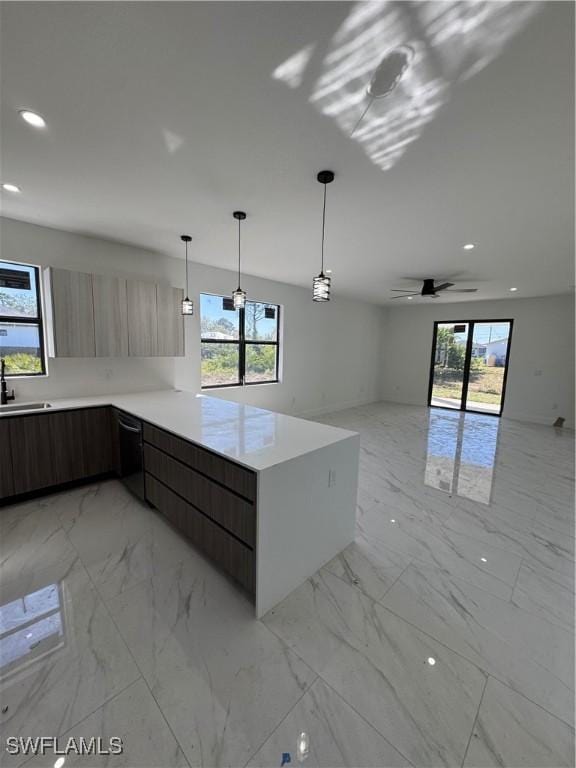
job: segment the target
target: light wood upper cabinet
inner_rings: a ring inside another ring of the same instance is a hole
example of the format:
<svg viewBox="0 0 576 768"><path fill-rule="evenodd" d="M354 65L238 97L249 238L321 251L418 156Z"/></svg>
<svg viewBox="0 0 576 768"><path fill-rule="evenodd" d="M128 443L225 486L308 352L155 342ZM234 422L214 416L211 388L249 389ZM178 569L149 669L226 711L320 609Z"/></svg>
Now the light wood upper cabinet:
<svg viewBox="0 0 576 768"><path fill-rule="evenodd" d="M156 289L156 284L140 281L127 280L127 289L128 331L128 347L130 356L158 356L158 319Z"/></svg>
<svg viewBox="0 0 576 768"><path fill-rule="evenodd" d="M121 278L99 275L93 275L94 320L95 330L95 353L97 357L128 357L128 319L127 296L127 281Z"/></svg>
<svg viewBox="0 0 576 768"><path fill-rule="evenodd" d="M183 290L178 288L157 284L158 342L158 356L184 356L184 319L181 312L181 303L183 299Z"/></svg>
<svg viewBox="0 0 576 768"><path fill-rule="evenodd" d="M182 289L140 280L131 280L113 276L95 275L56 268L47 268L43 274L46 300L46 339L50 357L127 357L184 356L184 325L181 313Z"/></svg>
<svg viewBox="0 0 576 768"><path fill-rule="evenodd" d="M52 297L52 318L54 342L54 353L56 357L95 357L95 339L94 316L92 285L92 275L84 273L60 269L51 269L50 278Z"/></svg>

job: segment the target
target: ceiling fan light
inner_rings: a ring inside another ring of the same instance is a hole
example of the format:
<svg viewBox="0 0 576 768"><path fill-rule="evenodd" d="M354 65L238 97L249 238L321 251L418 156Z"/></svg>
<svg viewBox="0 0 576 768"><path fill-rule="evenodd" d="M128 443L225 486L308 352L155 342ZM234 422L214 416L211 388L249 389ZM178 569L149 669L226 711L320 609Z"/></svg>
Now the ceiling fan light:
<svg viewBox="0 0 576 768"><path fill-rule="evenodd" d="M239 287L233 292L232 297L233 301L234 309L244 309L246 302L246 292Z"/></svg>
<svg viewBox="0 0 576 768"><path fill-rule="evenodd" d="M319 275L313 278L313 302L326 302L330 300L331 281L330 277L321 272Z"/></svg>

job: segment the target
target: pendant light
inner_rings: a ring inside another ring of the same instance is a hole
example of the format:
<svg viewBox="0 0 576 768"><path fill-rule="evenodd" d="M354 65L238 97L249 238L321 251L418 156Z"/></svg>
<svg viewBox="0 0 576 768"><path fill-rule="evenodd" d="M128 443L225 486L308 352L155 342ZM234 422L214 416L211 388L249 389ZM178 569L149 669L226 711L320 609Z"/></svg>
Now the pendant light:
<svg viewBox="0 0 576 768"><path fill-rule="evenodd" d="M324 251L325 229L326 201L326 190L327 184L331 183L334 179L334 172L327 170L318 173L317 178L318 182L324 185L323 209L322 222L322 237L321 260L321 270L318 276L313 278L313 301L318 302L326 302L330 300L331 278L324 274Z"/></svg>
<svg viewBox="0 0 576 768"><path fill-rule="evenodd" d="M186 275L186 292L185 297L182 301L181 306L181 314L185 316L190 316L194 314L194 308L193 301L189 299L188 292L188 244L192 241L192 237L188 235L181 235L181 239L185 244L185 253Z"/></svg>
<svg viewBox="0 0 576 768"><path fill-rule="evenodd" d="M238 222L238 287L232 294L234 309L242 309L245 307L246 299L246 292L241 287L241 222L246 219L246 213L242 211L234 211L233 216Z"/></svg>

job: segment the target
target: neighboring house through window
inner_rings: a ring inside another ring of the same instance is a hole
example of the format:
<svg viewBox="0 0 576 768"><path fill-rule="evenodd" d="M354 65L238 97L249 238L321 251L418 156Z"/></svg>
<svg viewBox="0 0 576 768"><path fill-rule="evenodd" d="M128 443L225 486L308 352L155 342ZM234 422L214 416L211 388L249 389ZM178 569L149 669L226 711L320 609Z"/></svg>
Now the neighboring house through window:
<svg viewBox="0 0 576 768"><path fill-rule="evenodd" d="M280 309L278 305L261 302L247 301L244 309L235 310L231 298L201 293L200 298L201 328L201 383L203 388L271 383L279 381Z"/></svg>
<svg viewBox="0 0 576 768"><path fill-rule="evenodd" d="M0 261L0 356L6 360L6 376L25 376L46 374L45 363L44 340L40 293L40 273L38 267L23 264Z"/></svg>

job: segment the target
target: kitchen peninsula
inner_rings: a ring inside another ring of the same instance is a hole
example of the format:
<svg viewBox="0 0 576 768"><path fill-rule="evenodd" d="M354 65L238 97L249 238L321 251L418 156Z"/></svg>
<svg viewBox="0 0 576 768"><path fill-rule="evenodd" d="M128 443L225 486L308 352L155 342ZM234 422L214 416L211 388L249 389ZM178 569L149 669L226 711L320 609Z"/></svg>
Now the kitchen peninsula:
<svg viewBox="0 0 576 768"><path fill-rule="evenodd" d="M122 427L139 434L136 444L141 456L142 495L209 557L244 587L254 601L259 618L353 540L358 476L359 436L355 433L215 397L173 390L135 394L54 400L27 410L24 402L0 411L0 440L4 467L12 466L12 475L0 477L0 498L11 502L21 495L112 472L121 475L123 456L118 434Z"/></svg>

